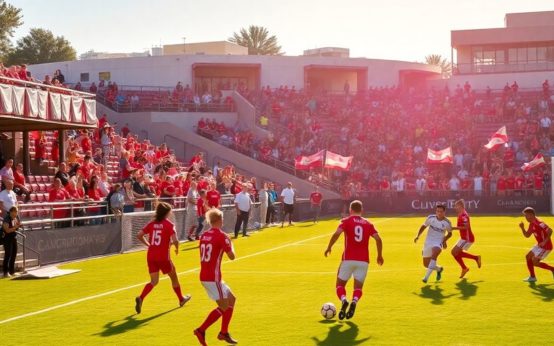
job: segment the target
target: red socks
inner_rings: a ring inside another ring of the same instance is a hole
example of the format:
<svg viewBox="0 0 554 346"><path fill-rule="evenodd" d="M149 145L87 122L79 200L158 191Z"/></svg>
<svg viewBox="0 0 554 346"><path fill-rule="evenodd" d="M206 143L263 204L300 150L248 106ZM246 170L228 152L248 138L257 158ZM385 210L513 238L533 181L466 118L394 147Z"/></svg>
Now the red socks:
<svg viewBox="0 0 554 346"><path fill-rule="evenodd" d="M230 306L223 312L222 319L221 333L225 334L228 333L228 329L232 316L234 308L233 306Z"/></svg>
<svg viewBox="0 0 554 346"><path fill-rule="evenodd" d="M467 269L467 268L462 258L461 254L458 254L460 255L454 257L455 259L461 267L463 269Z"/></svg>
<svg viewBox="0 0 554 346"><path fill-rule="evenodd" d="M533 263L531 259L527 259L527 266L531 277L535 277L535 272Z"/></svg>
<svg viewBox="0 0 554 346"><path fill-rule="evenodd" d="M338 298L342 301L345 299L346 299L346 291L344 286L337 286L336 289L336 293Z"/></svg>
<svg viewBox="0 0 554 346"><path fill-rule="evenodd" d="M355 302L358 302L359 300L362 296L362 289L354 289L353 294L353 300L351 301Z"/></svg>
<svg viewBox="0 0 554 346"><path fill-rule="evenodd" d="M182 295L181 289L180 285L178 286L174 286L173 289L179 300L180 303L184 298Z"/></svg>
<svg viewBox="0 0 554 346"><path fill-rule="evenodd" d="M467 253L462 251L459 256L463 258L468 258L476 261L478 257L478 256Z"/></svg>
<svg viewBox="0 0 554 346"><path fill-rule="evenodd" d="M149 283L147 284L146 284L140 296L141 300L144 300L147 295L151 292L154 286L150 283Z"/></svg>
<svg viewBox="0 0 554 346"><path fill-rule="evenodd" d="M554 271L554 267L542 262L539 262L537 265L537 267L548 270L553 271Z"/></svg>
<svg viewBox="0 0 554 346"><path fill-rule="evenodd" d="M199 328L201 331L205 331L222 316L223 312L218 308L212 310L206 319L203 323Z"/></svg>

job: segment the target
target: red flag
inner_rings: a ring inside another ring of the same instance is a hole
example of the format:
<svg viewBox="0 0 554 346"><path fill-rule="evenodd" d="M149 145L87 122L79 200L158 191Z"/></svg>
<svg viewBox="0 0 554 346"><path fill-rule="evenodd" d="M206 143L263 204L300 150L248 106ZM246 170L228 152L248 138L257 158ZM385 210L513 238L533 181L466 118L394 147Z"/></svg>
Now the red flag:
<svg viewBox="0 0 554 346"><path fill-rule="evenodd" d="M526 172L543 165L546 163L542 154L540 153L538 153L533 160L527 163L524 163L522 167L520 168L525 172Z"/></svg>
<svg viewBox="0 0 554 346"><path fill-rule="evenodd" d="M508 142L508 138L506 128L506 126L503 126L494 134L490 140L485 146L486 149L491 150L495 149L507 143Z"/></svg>
<svg viewBox="0 0 554 346"><path fill-rule="evenodd" d="M349 156L347 157L327 151L325 161L325 168L330 168L342 170L347 171L349 171L352 163L353 157L354 156Z"/></svg>
<svg viewBox="0 0 554 346"><path fill-rule="evenodd" d="M310 156L300 156L295 159L295 169L304 170L315 167L320 167L322 166L322 162L324 158L325 151L323 150L322 150L317 153Z"/></svg>
<svg viewBox="0 0 554 346"><path fill-rule="evenodd" d="M434 151L436 150L428 149L427 162L428 163L448 163L452 164L453 162L453 157L451 147L449 147L442 150Z"/></svg>

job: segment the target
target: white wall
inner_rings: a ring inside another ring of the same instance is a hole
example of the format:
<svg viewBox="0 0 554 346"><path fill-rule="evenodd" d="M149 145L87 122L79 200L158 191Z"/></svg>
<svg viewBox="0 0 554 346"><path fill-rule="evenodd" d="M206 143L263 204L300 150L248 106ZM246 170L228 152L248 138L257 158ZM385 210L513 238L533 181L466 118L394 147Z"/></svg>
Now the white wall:
<svg viewBox="0 0 554 346"><path fill-rule="evenodd" d="M98 72L111 72L111 80L121 85L148 86L165 86L172 87L176 85L177 81L192 85L192 65L196 63L224 63L261 64L261 84L274 86L285 85L294 86L298 89L304 86L304 67L310 65L368 67L368 86L378 86L397 85L399 76L399 70L408 69L431 71L437 71L437 69L424 64L387 60L377 60L361 58L349 58L266 56L214 56L175 55L173 56L161 56L88 60L32 65L28 68L32 73L34 77L42 80L46 74L52 75L56 69L60 69L69 83L80 81L80 73L89 73L91 81L98 82Z"/></svg>
<svg viewBox="0 0 554 346"><path fill-rule="evenodd" d="M449 89L453 90L458 83L461 87L468 80L474 89L484 89L488 86L492 89L502 89L508 81L510 85L516 80L520 88L542 88L542 84L546 78L550 81L550 85L554 85L554 71L547 71L543 72L527 72L511 73L489 74L456 75L448 81Z"/></svg>

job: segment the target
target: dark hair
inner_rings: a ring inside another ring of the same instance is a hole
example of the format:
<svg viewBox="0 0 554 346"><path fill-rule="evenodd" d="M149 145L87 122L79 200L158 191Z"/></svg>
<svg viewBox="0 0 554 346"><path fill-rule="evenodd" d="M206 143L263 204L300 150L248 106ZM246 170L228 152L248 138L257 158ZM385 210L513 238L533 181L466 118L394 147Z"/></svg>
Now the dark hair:
<svg viewBox="0 0 554 346"><path fill-rule="evenodd" d="M437 204L436 207L436 209L443 209L441 210L446 211L446 206L442 204Z"/></svg>
<svg viewBox="0 0 554 346"><path fill-rule="evenodd" d="M360 213L362 210L362 202L358 200L355 200L350 203L350 208L353 212Z"/></svg>
<svg viewBox="0 0 554 346"><path fill-rule="evenodd" d="M172 209L171 205L165 202L159 202L156 208L155 217L155 221L159 222L164 220Z"/></svg>

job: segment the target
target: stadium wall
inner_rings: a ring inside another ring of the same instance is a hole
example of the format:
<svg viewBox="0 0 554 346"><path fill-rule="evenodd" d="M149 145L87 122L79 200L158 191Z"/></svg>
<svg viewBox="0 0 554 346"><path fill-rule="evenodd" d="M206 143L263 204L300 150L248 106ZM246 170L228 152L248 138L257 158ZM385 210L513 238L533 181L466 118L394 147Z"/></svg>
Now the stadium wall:
<svg viewBox="0 0 554 346"><path fill-rule="evenodd" d="M260 85L278 86L283 85L294 86L299 89L304 87L304 67L311 65L334 66L360 68L367 68L367 86L391 86L399 84L399 70L417 70L438 73L438 68L424 64L400 61L359 58L341 58L298 56L273 56L189 55L172 55L170 56L159 56L70 61L33 65L28 68L35 78L43 79L45 75L51 75L56 69L60 69L64 75L67 82L72 83L79 81L82 73L88 73L90 82L97 82L101 73L109 72L111 80L121 85L174 87L179 80L192 86L193 64L259 64L261 68Z"/></svg>
<svg viewBox="0 0 554 346"><path fill-rule="evenodd" d="M463 86L466 81L470 83L473 89L482 90L488 86L492 89L502 89L506 83L512 84L515 80L521 89L533 88L538 89L542 88L542 83L546 80L554 81L554 71L539 71L537 72L520 72L502 73L474 74L454 75L447 81L450 91L454 91L457 85Z"/></svg>

